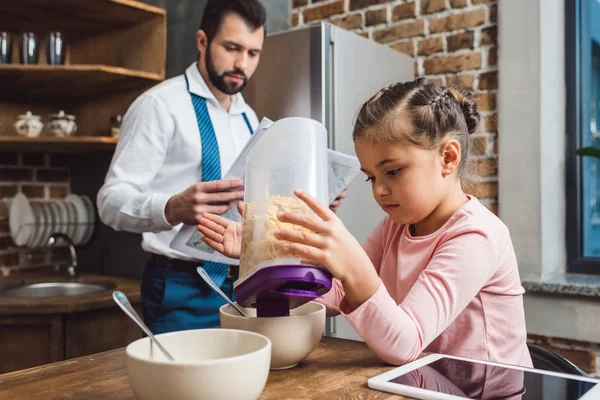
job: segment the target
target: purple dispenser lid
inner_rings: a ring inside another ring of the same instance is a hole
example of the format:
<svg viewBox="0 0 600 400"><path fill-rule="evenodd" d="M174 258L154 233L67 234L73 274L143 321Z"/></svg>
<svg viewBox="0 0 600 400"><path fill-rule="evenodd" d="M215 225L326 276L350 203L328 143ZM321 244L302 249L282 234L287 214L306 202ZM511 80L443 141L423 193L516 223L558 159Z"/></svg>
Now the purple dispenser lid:
<svg viewBox="0 0 600 400"><path fill-rule="evenodd" d="M254 307L257 311L257 317L267 317L290 316L289 310L296 308L328 292L332 285L332 275L325 268L307 265L276 265L262 268L258 270L234 288L235 295L238 303L245 307Z"/></svg>

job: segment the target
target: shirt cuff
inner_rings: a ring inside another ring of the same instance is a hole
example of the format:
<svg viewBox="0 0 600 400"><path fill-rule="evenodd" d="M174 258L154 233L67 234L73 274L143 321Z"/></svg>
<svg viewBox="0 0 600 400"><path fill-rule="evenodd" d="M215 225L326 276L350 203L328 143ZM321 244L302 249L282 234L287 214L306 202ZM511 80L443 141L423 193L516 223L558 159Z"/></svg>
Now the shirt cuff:
<svg viewBox="0 0 600 400"><path fill-rule="evenodd" d="M167 203L171 197L171 195L160 193L153 193L151 200L151 217L154 225L161 230L169 230L173 228L173 225L168 222L165 215L165 209Z"/></svg>

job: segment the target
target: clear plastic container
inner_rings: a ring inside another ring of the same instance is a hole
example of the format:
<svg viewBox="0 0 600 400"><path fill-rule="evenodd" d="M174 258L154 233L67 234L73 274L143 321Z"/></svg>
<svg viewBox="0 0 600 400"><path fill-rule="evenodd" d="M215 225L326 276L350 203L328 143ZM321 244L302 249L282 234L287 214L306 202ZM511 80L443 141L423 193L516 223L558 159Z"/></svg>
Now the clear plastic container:
<svg viewBox="0 0 600 400"><path fill-rule="evenodd" d="M283 242L273 236L276 229L305 229L291 224L282 224L276 216L281 211L292 211L314 215L308 206L294 195L294 190L299 189L312 195L322 204L326 205L328 192L327 139L327 131L323 125L312 119L294 117L280 120L274 123L265 133L249 154L246 161L245 198L242 245L240 261L240 280L262 268L270 266L299 264L306 265L314 265L307 261L297 258L284 249Z"/></svg>

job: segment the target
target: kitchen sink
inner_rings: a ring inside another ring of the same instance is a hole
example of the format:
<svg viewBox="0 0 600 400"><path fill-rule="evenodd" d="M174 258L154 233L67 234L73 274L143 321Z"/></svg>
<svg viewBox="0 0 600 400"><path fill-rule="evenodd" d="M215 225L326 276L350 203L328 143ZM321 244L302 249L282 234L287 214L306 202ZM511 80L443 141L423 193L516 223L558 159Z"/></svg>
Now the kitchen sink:
<svg viewBox="0 0 600 400"><path fill-rule="evenodd" d="M35 283L7 286L0 288L0 297L21 298L39 298L62 297L68 297L77 296L114 289L117 286L113 283L69 282L46 282L42 283Z"/></svg>

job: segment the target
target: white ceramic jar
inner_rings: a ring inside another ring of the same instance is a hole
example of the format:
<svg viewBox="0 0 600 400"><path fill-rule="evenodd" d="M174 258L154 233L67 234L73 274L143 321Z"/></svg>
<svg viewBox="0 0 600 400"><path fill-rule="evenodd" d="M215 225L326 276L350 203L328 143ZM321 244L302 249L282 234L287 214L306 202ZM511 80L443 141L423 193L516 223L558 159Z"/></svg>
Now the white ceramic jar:
<svg viewBox="0 0 600 400"><path fill-rule="evenodd" d="M49 115L50 121L47 125L46 129L48 134L52 136L61 137L68 137L74 135L77 129L77 126L75 122L75 116L66 114L62 109L58 114Z"/></svg>
<svg viewBox="0 0 600 400"><path fill-rule="evenodd" d="M29 138L37 137L40 135L43 129L44 125L41 120L41 116L34 115L29 111L27 111L26 114L18 116L18 120L13 124L18 134L25 137L31 137Z"/></svg>

